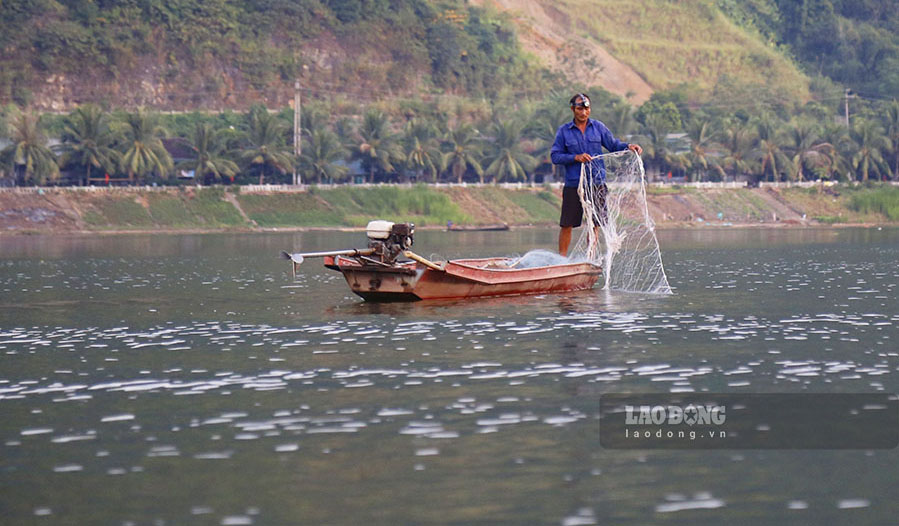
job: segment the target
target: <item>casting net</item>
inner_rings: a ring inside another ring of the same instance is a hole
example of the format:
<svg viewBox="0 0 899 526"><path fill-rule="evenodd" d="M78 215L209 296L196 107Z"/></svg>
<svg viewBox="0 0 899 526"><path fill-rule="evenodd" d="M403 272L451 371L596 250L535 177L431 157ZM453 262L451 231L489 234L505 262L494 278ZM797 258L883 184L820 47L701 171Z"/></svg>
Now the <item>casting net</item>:
<svg viewBox="0 0 899 526"><path fill-rule="evenodd" d="M569 258L573 261L589 261L602 265L605 282L604 289L646 293L670 294L671 290L663 266L654 223L649 214L646 197L645 174L642 159L630 150L595 156L592 162L582 164L578 191L584 211L582 228Z"/></svg>

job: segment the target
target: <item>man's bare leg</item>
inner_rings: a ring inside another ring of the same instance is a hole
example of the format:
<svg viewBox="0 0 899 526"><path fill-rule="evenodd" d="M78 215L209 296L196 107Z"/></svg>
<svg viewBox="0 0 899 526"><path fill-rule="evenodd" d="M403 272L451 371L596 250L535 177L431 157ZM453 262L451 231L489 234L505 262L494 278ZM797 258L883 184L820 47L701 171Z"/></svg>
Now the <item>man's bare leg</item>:
<svg viewBox="0 0 899 526"><path fill-rule="evenodd" d="M567 256L568 249L571 241L572 233L572 227L561 227L559 235L559 253L563 256Z"/></svg>

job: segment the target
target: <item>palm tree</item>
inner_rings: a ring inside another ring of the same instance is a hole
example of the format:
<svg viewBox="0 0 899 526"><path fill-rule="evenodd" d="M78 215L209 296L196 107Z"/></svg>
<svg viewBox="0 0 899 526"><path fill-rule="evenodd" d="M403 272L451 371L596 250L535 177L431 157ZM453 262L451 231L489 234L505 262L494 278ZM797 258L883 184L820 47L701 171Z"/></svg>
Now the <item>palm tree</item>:
<svg viewBox="0 0 899 526"><path fill-rule="evenodd" d="M156 116L147 113L142 110L126 115L124 132L126 149L121 160L122 167L128 175L129 181L133 183L136 177L141 178L154 173L166 178L173 168L173 162L171 157L164 147L160 137L166 133L164 129L157 124Z"/></svg>
<svg viewBox="0 0 899 526"><path fill-rule="evenodd" d="M113 148L116 136L111 127L109 116L96 105L88 104L74 110L65 120L63 132L61 138L63 143L57 148L61 155L59 161L60 166L76 165L82 166L86 172L81 184L87 184L91 177L92 169L99 169L108 173L115 171L121 159L120 153Z"/></svg>
<svg viewBox="0 0 899 526"><path fill-rule="evenodd" d="M47 146L47 139L41 128L40 118L32 113L21 113L13 120L9 138L12 142L0 154L4 164L8 166L13 174L20 173L23 181L40 185L59 178L59 168L54 154Z"/></svg>
<svg viewBox="0 0 899 526"><path fill-rule="evenodd" d="M426 172L431 180L435 180L438 173L441 160L441 156L433 127L427 123L414 118L407 122L404 133L406 165L419 175Z"/></svg>
<svg viewBox="0 0 899 526"><path fill-rule="evenodd" d="M403 161L404 157L398 141L398 136L390 131L390 123L388 117L378 111L368 111L364 117L362 124L356 132L357 138L354 157L360 159L368 174L368 182L373 182L376 170L391 173L395 172L394 163Z"/></svg>
<svg viewBox="0 0 899 526"><path fill-rule="evenodd" d="M804 167L808 166L813 171L819 171L831 161L827 153L834 147L829 143L821 140L819 134L818 127L813 123L805 121L794 121L786 130L788 148L792 154L792 172L798 181L804 181Z"/></svg>
<svg viewBox="0 0 899 526"><path fill-rule="evenodd" d="M196 157L178 164L178 168L184 170L193 170L195 181L199 184L205 182L207 176L211 177L213 181L220 181L225 177L233 177L240 171L237 164L223 155L226 148L226 137L231 131L227 129L215 130L209 123L197 123L194 132L191 149Z"/></svg>
<svg viewBox="0 0 899 526"><path fill-rule="evenodd" d="M748 125L738 122L732 122L725 126L721 136L721 145L724 150L723 166L731 172L732 176L736 177L740 174L753 175L755 166L752 162L753 146L755 142L755 131Z"/></svg>
<svg viewBox="0 0 899 526"><path fill-rule="evenodd" d="M899 102L894 98L890 104L889 104L885 113L885 120L887 135L893 156L893 181L899 181Z"/></svg>
<svg viewBox="0 0 899 526"><path fill-rule="evenodd" d="M523 125L513 120L494 122L491 126L493 141L488 147L490 150L487 154L484 162L487 166L483 174L493 177L494 182L528 180L528 172L534 169L537 163L535 158L523 151L521 144Z"/></svg>
<svg viewBox="0 0 899 526"><path fill-rule="evenodd" d="M306 180L314 179L320 182L340 180L348 173L348 167L344 164L338 164L338 161L344 160L347 152L341 144L337 134L325 128L317 128L312 130L300 157L300 165L306 174Z"/></svg>
<svg viewBox="0 0 899 526"><path fill-rule="evenodd" d="M571 119L571 111L566 107L554 103L537 110L529 121L524 130L525 137L536 140L536 146L533 153L538 160L539 165L551 164L550 154L557 130L561 124ZM560 165L552 165L553 176L556 180L564 176L564 167Z"/></svg>
<svg viewBox="0 0 899 526"><path fill-rule="evenodd" d="M789 160L781 147L783 133L777 128L773 119L770 115L764 114L754 120L756 135L754 158L760 162L760 174L763 179L770 168L770 180L775 182L779 179L780 171L789 164Z"/></svg>
<svg viewBox="0 0 899 526"><path fill-rule="evenodd" d="M710 168L713 168L723 179L724 173L716 158L712 153L716 146L714 129L711 122L707 120L697 120L688 128L687 133L691 143L690 150L687 154L687 161L689 166L694 170L698 171L700 182Z"/></svg>
<svg viewBox="0 0 899 526"><path fill-rule="evenodd" d="M464 173L470 168L476 173L482 182L484 171L479 161L482 154L480 141L477 130L473 126L466 124L462 124L447 132L445 139L445 143L449 149L443 156L441 165L443 170L449 169L457 183L462 183Z"/></svg>
<svg viewBox="0 0 899 526"><path fill-rule="evenodd" d="M294 158L287 146L285 140L288 130L287 124L268 112L264 107L254 107L248 114L248 129L244 137L243 145L239 155L249 168L259 170L259 184L263 184L267 175L275 172L285 174L293 168Z"/></svg>
<svg viewBox="0 0 899 526"><path fill-rule="evenodd" d="M661 173L670 167L685 166L685 159L671 151L668 142L668 134L679 129L672 126L676 125L665 114L655 113L649 113L643 116L644 124L639 141L643 146L644 150L643 159L652 161L651 165L655 165L656 173Z"/></svg>
<svg viewBox="0 0 899 526"><path fill-rule="evenodd" d="M637 121L634 117L635 110L633 106L623 101L616 101L611 107L607 115L602 120L617 137L626 137L636 130Z"/></svg>
<svg viewBox="0 0 899 526"><path fill-rule="evenodd" d="M817 168L812 167L821 178L834 179L835 174L839 180L841 174L847 176L852 170L851 161L851 157L854 147L844 124L833 123L824 126L822 134L822 140L833 147L825 152L829 162L823 166Z"/></svg>
<svg viewBox="0 0 899 526"><path fill-rule="evenodd" d="M329 115L325 109L317 105L312 105L309 107L304 106L302 117L302 127L301 131L305 139L311 139L313 131L329 127L331 120Z"/></svg>
<svg viewBox="0 0 899 526"><path fill-rule="evenodd" d="M870 172L883 177L889 174L889 168L884 158L884 153L890 147L883 129L876 122L865 119L857 119L855 123L850 130L850 137L854 143L856 153L852 157L852 164L856 172L856 177L860 172L863 183L868 181Z"/></svg>

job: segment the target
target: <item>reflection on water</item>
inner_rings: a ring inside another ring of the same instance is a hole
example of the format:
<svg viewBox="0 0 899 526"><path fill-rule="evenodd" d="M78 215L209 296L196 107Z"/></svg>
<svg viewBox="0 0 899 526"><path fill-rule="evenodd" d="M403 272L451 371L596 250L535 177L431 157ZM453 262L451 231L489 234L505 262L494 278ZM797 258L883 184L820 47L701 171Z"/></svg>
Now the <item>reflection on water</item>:
<svg viewBox="0 0 899 526"><path fill-rule="evenodd" d="M364 304L349 292L341 276L308 261L295 282L277 254L281 249L314 250L359 246L361 233L321 233L66 238L6 237L0 267L0 401L4 524L138 524L161 523L220 524L470 524L744 523L888 524L899 510L892 496L896 451L606 451L599 448L596 414L601 392L897 392L898 232L894 230L798 230L662 231L659 237L674 296L633 295L598 290L566 294L395 304ZM535 229L508 232L418 233L416 251L445 257L511 255L554 245L556 231Z"/></svg>

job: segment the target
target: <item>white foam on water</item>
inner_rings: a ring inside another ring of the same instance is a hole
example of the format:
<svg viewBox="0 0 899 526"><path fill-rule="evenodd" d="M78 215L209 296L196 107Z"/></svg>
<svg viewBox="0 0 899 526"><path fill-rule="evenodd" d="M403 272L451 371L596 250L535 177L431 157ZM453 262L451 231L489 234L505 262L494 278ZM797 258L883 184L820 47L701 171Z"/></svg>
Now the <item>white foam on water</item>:
<svg viewBox="0 0 899 526"><path fill-rule="evenodd" d="M692 499L688 499L682 495L669 495L665 497L667 502L656 505L655 509L657 513L667 513L699 509L714 509L724 507L725 503L723 500L715 498L709 493L705 492L701 492L694 495Z"/></svg>
<svg viewBox="0 0 899 526"><path fill-rule="evenodd" d="M843 499L838 501L837 506L838 509L848 509L865 508L870 506L870 501L866 499L856 498L851 499Z"/></svg>

